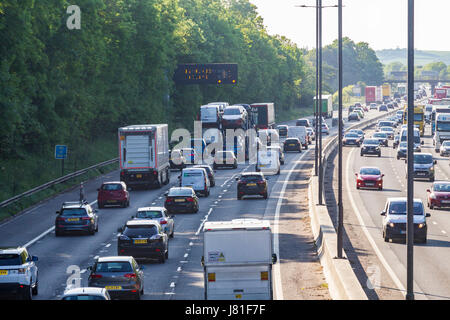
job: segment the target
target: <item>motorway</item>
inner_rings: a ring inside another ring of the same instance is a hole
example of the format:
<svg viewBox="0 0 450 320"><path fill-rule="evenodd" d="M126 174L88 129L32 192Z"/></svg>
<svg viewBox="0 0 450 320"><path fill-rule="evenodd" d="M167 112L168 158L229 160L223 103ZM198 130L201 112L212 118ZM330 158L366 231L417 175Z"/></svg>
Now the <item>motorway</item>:
<svg viewBox="0 0 450 320"><path fill-rule="evenodd" d="M406 165L404 159L397 160L396 155L397 150L392 148L392 140L389 140L389 148L382 148L382 158L367 156L361 158L359 148L345 147L343 155L343 173L344 179L343 184L345 197L344 204L348 215L349 211L356 215L378 257L396 285L397 289L405 294L406 282L406 245L402 243L386 243L382 237L382 218L380 214L388 197L406 197ZM432 213L428 221L428 242L424 244L414 244L414 290L416 299L450 299L450 270L448 266L450 262L449 238L450 230L449 210L431 210L426 207L427 201L427 191L433 183L417 179L414 183L414 195L423 201L427 213ZM382 173L385 174L383 191L357 190L355 174L364 166L372 166L380 168ZM436 174L436 181L442 180L449 181L450 174L449 159L441 157L434 152L431 135L431 129L428 124L423 141L422 152L431 152L437 161ZM374 130L365 130L366 138L371 136Z"/></svg>
<svg viewBox="0 0 450 320"><path fill-rule="evenodd" d="M169 258L164 264L154 263L145 263L145 293L141 299L185 299L200 300L204 299L203 281L203 270L200 263L202 252L202 228L204 221L225 220L240 218L250 218L269 219L273 227L275 251L279 258L279 263L274 265L274 299L283 299L283 282L289 281L283 271L283 249L286 253L290 248L279 249L279 243L286 243L289 238L279 228L278 220L283 221L283 196L293 170L304 165L308 156L314 153L314 144L300 154L286 153L286 164L282 166L280 176L269 176L269 199L245 199L239 202L236 198L236 178L241 172L254 170L254 165L240 164L237 169L216 170L216 187L212 188L210 196L206 198L200 197L200 211L196 214L175 214L175 237L169 241ZM64 201L72 201L79 198L79 189L69 190L30 209L10 220L0 225L0 243L4 246L26 245L31 254L39 257L37 264L39 271L39 294L33 299L59 299L67 286L75 284L86 286L88 274L86 268L92 265L96 257L103 256L117 255L117 229L135 214L137 208L148 206L163 206L165 191L178 183L179 171L172 171L170 183L160 189L131 191L130 208L107 208L98 210L99 220L99 232L93 236L79 235L69 235L56 238L53 229L56 212ZM84 183L86 199L96 208L97 189L103 181L116 181L120 179L118 170ZM80 272L70 275L69 267ZM330 137L335 135L337 130L333 128ZM329 138L324 135L324 146ZM377 116L378 112L371 115Z"/></svg>

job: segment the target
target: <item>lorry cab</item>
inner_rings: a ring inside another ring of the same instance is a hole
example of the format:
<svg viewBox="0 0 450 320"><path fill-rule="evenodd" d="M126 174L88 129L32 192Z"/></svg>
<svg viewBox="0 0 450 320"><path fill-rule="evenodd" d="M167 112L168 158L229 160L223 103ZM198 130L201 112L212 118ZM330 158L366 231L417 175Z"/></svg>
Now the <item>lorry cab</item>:
<svg viewBox="0 0 450 320"><path fill-rule="evenodd" d="M204 168L185 168L179 177L180 181L180 187L191 187L197 194L201 194L208 198L210 191L210 183L207 172Z"/></svg>
<svg viewBox="0 0 450 320"><path fill-rule="evenodd" d="M272 265L276 262L277 258L273 250L271 227L269 220L247 219L237 219L230 221L222 221L206 222L203 229L204 235L202 264L204 269L205 300L273 300L272 279Z"/></svg>
<svg viewBox="0 0 450 320"><path fill-rule="evenodd" d="M289 126L288 129L288 138L298 138L305 149L308 149L309 141L309 137L307 133L306 128L305 126Z"/></svg>

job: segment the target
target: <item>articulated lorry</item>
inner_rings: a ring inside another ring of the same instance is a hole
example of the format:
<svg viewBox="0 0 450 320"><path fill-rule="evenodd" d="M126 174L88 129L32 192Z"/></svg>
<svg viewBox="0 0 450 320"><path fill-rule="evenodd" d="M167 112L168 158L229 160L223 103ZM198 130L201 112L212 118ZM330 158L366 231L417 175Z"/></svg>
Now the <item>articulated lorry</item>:
<svg viewBox="0 0 450 320"><path fill-rule="evenodd" d="M321 110L319 115L323 116L325 118L332 118L333 114L333 108L332 99L332 95L322 95L322 105ZM314 106L316 106L316 97L314 97Z"/></svg>
<svg viewBox="0 0 450 320"><path fill-rule="evenodd" d="M435 131L434 129L433 144L436 152L439 152L442 143L447 140L450 140L450 105L448 106L436 106L433 112L435 112L434 118L435 126L434 124Z"/></svg>
<svg viewBox="0 0 450 320"><path fill-rule="evenodd" d="M374 86L367 86L365 89L365 101L367 106L368 106L372 103L376 103L376 87Z"/></svg>
<svg viewBox="0 0 450 320"><path fill-rule="evenodd" d="M274 103L255 103L250 105L251 111L255 119L254 118L255 129L270 129L274 128L275 122L275 114Z"/></svg>
<svg viewBox="0 0 450 320"><path fill-rule="evenodd" d="M168 184L170 179L168 124L147 124L145 125L133 125L119 128L118 131L120 177L120 181L126 182L127 186L160 187L164 184Z"/></svg>
<svg viewBox="0 0 450 320"><path fill-rule="evenodd" d="M230 221L224 221L206 222L203 229L203 252L202 263L204 271L205 300L273 300L272 265L276 262L277 258L273 251L272 235L269 221L254 219L237 219Z"/></svg>

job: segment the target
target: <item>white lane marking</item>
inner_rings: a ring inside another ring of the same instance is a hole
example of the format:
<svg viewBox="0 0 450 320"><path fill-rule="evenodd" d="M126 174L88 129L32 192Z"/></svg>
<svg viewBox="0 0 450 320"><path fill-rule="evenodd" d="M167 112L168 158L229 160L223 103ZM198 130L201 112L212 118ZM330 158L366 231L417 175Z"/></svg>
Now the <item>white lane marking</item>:
<svg viewBox="0 0 450 320"><path fill-rule="evenodd" d="M185 255L184 253L184 258L186 258L190 255L187 253Z"/></svg>
<svg viewBox="0 0 450 320"><path fill-rule="evenodd" d="M297 166L297 163L301 161L305 155L307 155L312 149L305 152L302 152L302 154L294 164L288 173L282 187L277 203L274 220L274 251L278 258L278 262L275 264L273 266L275 277L274 276L275 284L275 290L276 300L284 300L284 297L282 289L281 272L281 266L280 268L281 258L279 252L279 221L280 211L283 199L287 184L290 180L290 177L292 173Z"/></svg>
<svg viewBox="0 0 450 320"><path fill-rule="evenodd" d="M354 212L357 217L360 224L368 240L379 259L387 271L390 275L395 284L402 294L405 295L406 290L401 282L386 260L381 252L375 242L364 223L354 199L352 194L348 177L350 172L350 160L354 150L351 150L349 154L347 159L346 174L347 174L346 183L347 193L352 206Z"/></svg>
<svg viewBox="0 0 450 320"><path fill-rule="evenodd" d="M198 236L204 224L208 219L208 217L211 213L213 209L214 208L210 208L207 215L206 214L205 218L200 225L196 233L194 234L197 236ZM192 247L192 242L190 244Z"/></svg>
<svg viewBox="0 0 450 320"><path fill-rule="evenodd" d="M179 266L177 269L177 272L181 272L182 270L181 266L180 268Z"/></svg>
<svg viewBox="0 0 450 320"><path fill-rule="evenodd" d="M437 225L437 222L433 221L431 222L435 225Z"/></svg>
<svg viewBox="0 0 450 320"><path fill-rule="evenodd" d="M175 282L172 282L170 285L171 288L174 288L175 286Z"/></svg>
<svg viewBox="0 0 450 320"><path fill-rule="evenodd" d="M88 270L84 269L83 269L79 272L82 274L86 272Z"/></svg>
<svg viewBox="0 0 450 320"><path fill-rule="evenodd" d="M94 257L94 260L96 260L100 257L98 255Z"/></svg>
<svg viewBox="0 0 450 320"><path fill-rule="evenodd" d="M108 247L107 248L111 246L111 244L108 244L104 247Z"/></svg>
<svg viewBox="0 0 450 320"><path fill-rule="evenodd" d="M444 234L448 233L447 232L443 230L441 232Z"/></svg>
<svg viewBox="0 0 450 320"><path fill-rule="evenodd" d="M30 241L24 245L22 246L26 248L32 245L44 237L51 232L54 231L55 227L56 226L53 226L47 230L40 235Z"/></svg>
<svg viewBox="0 0 450 320"><path fill-rule="evenodd" d="M96 202L97 204L97 200L96 200L92 202L88 205L93 206Z"/></svg>

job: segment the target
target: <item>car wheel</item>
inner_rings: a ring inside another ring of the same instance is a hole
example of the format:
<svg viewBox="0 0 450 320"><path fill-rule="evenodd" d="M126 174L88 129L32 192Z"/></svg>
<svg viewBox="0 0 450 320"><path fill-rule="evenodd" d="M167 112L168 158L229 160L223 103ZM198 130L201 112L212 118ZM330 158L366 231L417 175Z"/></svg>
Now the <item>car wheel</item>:
<svg viewBox="0 0 450 320"><path fill-rule="evenodd" d="M26 286L24 290L23 296L23 300L32 300L32 288L30 283L30 286Z"/></svg>
<svg viewBox="0 0 450 320"><path fill-rule="evenodd" d="M95 235L95 226L94 229L93 227L91 231L89 231L89 235Z"/></svg>
<svg viewBox="0 0 450 320"><path fill-rule="evenodd" d="M169 250L167 247L167 250L165 254L165 259L167 260L169 257Z"/></svg>
<svg viewBox="0 0 450 320"><path fill-rule="evenodd" d="M166 258L166 254L164 253L162 253L159 259L160 264L161 263L165 263Z"/></svg>
<svg viewBox="0 0 450 320"><path fill-rule="evenodd" d="M434 207L430 202L429 207L432 211L434 208Z"/></svg>
<svg viewBox="0 0 450 320"><path fill-rule="evenodd" d="M263 196L264 199L268 199L268 195L266 192Z"/></svg>
<svg viewBox="0 0 450 320"><path fill-rule="evenodd" d="M121 207L123 208L126 208L127 206L127 201L126 200L122 203Z"/></svg>
<svg viewBox="0 0 450 320"><path fill-rule="evenodd" d="M280 175L280 168L279 168L277 173L276 174L276 175Z"/></svg>
<svg viewBox="0 0 450 320"><path fill-rule="evenodd" d="M429 179L431 181L429 182L434 182L435 180L435 178L433 177Z"/></svg>
<svg viewBox="0 0 450 320"><path fill-rule="evenodd" d="M379 152L378 157L381 157L381 153L380 154Z"/></svg>
<svg viewBox="0 0 450 320"><path fill-rule="evenodd" d="M242 200L242 196L237 195L237 200Z"/></svg>
<svg viewBox="0 0 450 320"><path fill-rule="evenodd" d="M170 235L169 234L169 238L174 238L174 224L172 230L172 231Z"/></svg>
<svg viewBox="0 0 450 320"><path fill-rule="evenodd" d="M383 237L385 242L389 242L389 238L387 236L385 232L383 232Z"/></svg>
<svg viewBox="0 0 450 320"><path fill-rule="evenodd" d="M194 211L194 213L198 213L199 209L198 204L196 208Z"/></svg>
<svg viewBox="0 0 450 320"><path fill-rule="evenodd" d="M59 231L55 231L55 236L57 237L59 237L63 234Z"/></svg>
<svg viewBox="0 0 450 320"><path fill-rule="evenodd" d="M397 156L397 160L401 159L399 158L401 157Z"/></svg>
<svg viewBox="0 0 450 320"><path fill-rule="evenodd" d="M99 209L103 209L104 207L103 203L98 202L98 207Z"/></svg>
<svg viewBox="0 0 450 320"><path fill-rule="evenodd" d="M131 206L130 205L130 201L128 199L127 203L127 207Z"/></svg>

